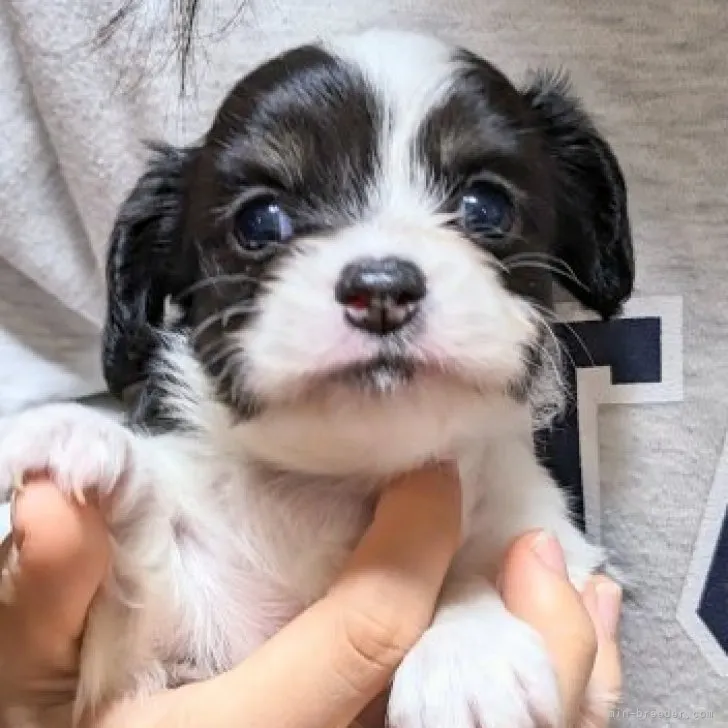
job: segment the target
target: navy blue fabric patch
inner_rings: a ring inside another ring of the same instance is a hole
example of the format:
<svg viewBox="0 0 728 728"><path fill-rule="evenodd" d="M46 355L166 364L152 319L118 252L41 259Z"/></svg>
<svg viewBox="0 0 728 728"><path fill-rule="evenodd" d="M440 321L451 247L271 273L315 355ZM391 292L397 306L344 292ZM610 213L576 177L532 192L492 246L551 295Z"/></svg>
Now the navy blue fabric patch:
<svg viewBox="0 0 728 728"><path fill-rule="evenodd" d="M567 492L573 505L576 522L581 529L585 530L584 496L581 469L578 412L577 369L597 366L610 368L612 384L633 384L658 383L662 381L662 327L660 317L643 317L607 321L586 321L554 325L554 331L564 348L565 379L570 389L569 404L563 416L550 432L537 434L537 446L542 460L549 468L557 481ZM697 614L723 650L728 655L728 520L727 509L697 609Z"/></svg>
<svg viewBox="0 0 728 728"><path fill-rule="evenodd" d="M583 485L582 481L578 423L576 369L587 367L610 367L613 384L658 383L662 379L661 342L661 321L658 316L607 321L584 321L554 325L554 332L564 346L565 377L570 390L569 404L564 414L549 433L538 433L536 441L540 457L549 468L557 481L568 493L573 506L577 525L584 531L585 523Z"/></svg>
<svg viewBox="0 0 728 728"><path fill-rule="evenodd" d="M698 614L724 651L728 654L728 589L728 510L727 508L721 530L698 608Z"/></svg>

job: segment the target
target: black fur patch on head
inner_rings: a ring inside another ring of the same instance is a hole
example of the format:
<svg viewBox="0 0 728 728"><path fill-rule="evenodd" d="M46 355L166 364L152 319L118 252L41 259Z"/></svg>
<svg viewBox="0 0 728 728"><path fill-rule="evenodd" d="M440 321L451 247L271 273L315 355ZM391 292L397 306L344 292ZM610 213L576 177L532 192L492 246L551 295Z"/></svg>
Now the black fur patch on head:
<svg viewBox="0 0 728 728"><path fill-rule="evenodd" d="M562 265L556 277L575 298L605 318L615 315L632 292L635 270L625 180L620 166L610 145L600 133L572 91L568 79L563 75L541 72L536 75L523 93L523 98L530 106L534 123L552 163L552 183L555 195L556 229L551 252Z"/></svg>
<svg viewBox="0 0 728 728"><path fill-rule="evenodd" d="M462 67L445 102L429 114L421 129L417 147L433 177L448 194L452 212L464 187L475 178L495 179L510 196L517 218L512 232L498 239L470 236L475 244L483 247L501 262L503 284L513 293L529 300L547 319L553 303L553 280L561 282L579 301L606 317L613 315L631 292L634 275L631 236L624 179L614 154L570 90L566 78L543 73L537 75L525 92L518 91L497 68L465 50L455 55ZM536 341L523 352L527 364L523 378L512 384L513 397L524 401L542 369L543 330Z"/></svg>
<svg viewBox="0 0 728 728"><path fill-rule="evenodd" d="M483 178L495 181L507 191L515 209L516 221L512 233L498 240L471 235L473 242L495 256L503 265L503 283L512 292L547 306L551 305L551 275L541 266L508 266L509 259L542 258L549 252L554 229L553 196L550 161L538 134L534 132L530 107L508 79L494 66L466 51L460 51L454 56L461 68L457 73L450 93L442 105L432 110L423 123L418 141L419 150L434 177L450 197L450 211L454 211L464 188L475 179Z"/></svg>
<svg viewBox="0 0 728 728"><path fill-rule="evenodd" d="M235 219L252 195L269 195L291 218L297 236L336 230L361 214L377 164L381 108L379 99L359 71L318 47L308 46L292 50L260 66L237 84L225 99L204 141L190 152L161 148L119 213L111 243L108 272L110 314L105 333L105 372L110 388L119 395L127 387L154 375L148 366L159 343L155 332L162 328L165 302L172 299L181 311L180 325L191 331L191 342L210 375L216 380L220 397L246 414L254 408L241 404L251 399L245 392L243 355L227 335L239 330L255 315L257 298L285 256L295 254L295 243L275 245L254 254L238 245ZM144 410L153 415L157 400L153 384L146 390Z"/></svg>
<svg viewBox="0 0 728 728"><path fill-rule="evenodd" d="M571 91L566 77L539 72L523 93L516 90L494 66L465 50L455 56L464 69L456 77L451 95L442 106L432 111L424 123L418 145L434 176L455 200L466 181L483 174L500 181L512 192L518 223L514 232L495 244L485 240L486 248L505 265L504 284L512 291L550 308L552 280L556 279L582 303L605 317L613 316L632 291L634 269L625 180L615 155Z"/></svg>
<svg viewBox="0 0 728 728"><path fill-rule="evenodd" d="M195 153L193 149L177 149L164 145L154 145L152 157L145 172L120 208L111 235L106 269L107 287L107 312L103 338L103 371L110 391L119 397L129 387L143 381L149 374L148 365L159 344L158 330L163 321L166 299L185 286L195 273L193 264L183 257L181 247L182 232L185 219L187 175Z"/></svg>
<svg viewBox="0 0 728 728"><path fill-rule="evenodd" d="M381 103L376 93L358 69L316 46L303 46L267 62L240 81L224 101L207 136L205 158L198 170L218 202L233 202L244 188L257 185L274 188L292 200L301 226L350 221L352 210L355 214L366 202L366 196L378 159L378 132L381 122ZM193 222L210 211L210 199L200 194L193 209ZM330 213L331 219L321 221L322 212Z"/></svg>
<svg viewBox="0 0 728 728"><path fill-rule="evenodd" d="M380 105L376 95L358 71L317 47L301 47L266 63L239 82L221 106L200 154L192 187L188 235L198 255L201 278L208 277L210 286L199 285L184 304L188 312L187 320L193 329L193 343L209 373L218 381L221 396L238 409L244 393L245 354L230 344L229 332L237 332L255 313L258 294L275 275L278 265L287 256L296 253L295 242L273 246L261 254L249 254L236 243L236 214L244 206L247 194L262 190L273 197L291 219L296 236L333 231L361 215L377 164Z"/></svg>

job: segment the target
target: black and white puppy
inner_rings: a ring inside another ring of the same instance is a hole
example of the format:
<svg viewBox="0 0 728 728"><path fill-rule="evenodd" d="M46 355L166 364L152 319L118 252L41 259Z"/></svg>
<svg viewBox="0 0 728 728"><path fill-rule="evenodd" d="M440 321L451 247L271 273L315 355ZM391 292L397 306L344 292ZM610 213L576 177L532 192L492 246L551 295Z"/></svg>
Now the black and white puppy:
<svg viewBox="0 0 728 728"><path fill-rule="evenodd" d="M395 674L388 717L393 728L509 728L560 724L557 688L543 645L535 632L506 611L491 582L506 545L529 528L549 529L564 547L571 577L578 583L602 563L602 554L572 525L565 498L536 458L532 436L561 406L556 347L548 325L553 277L605 318L617 312L633 283L632 250L624 181L612 152L561 79L541 74L519 91L489 62L430 38L398 32L374 31L292 50L250 72L227 96L203 141L187 149L161 148L121 210L111 240L105 364L109 385L117 393L140 378L146 381L135 426L127 429L78 405L54 405L20 415L0 445L0 488L7 497L15 477L46 469L69 494L94 488L111 497L110 525L116 545L112 576L92 609L83 648L79 710L120 692L150 691L225 670L243 658L324 592L368 522L376 492L391 475L435 459L456 459L463 484L464 543L450 571L433 624ZM169 326L170 302L178 318Z"/></svg>

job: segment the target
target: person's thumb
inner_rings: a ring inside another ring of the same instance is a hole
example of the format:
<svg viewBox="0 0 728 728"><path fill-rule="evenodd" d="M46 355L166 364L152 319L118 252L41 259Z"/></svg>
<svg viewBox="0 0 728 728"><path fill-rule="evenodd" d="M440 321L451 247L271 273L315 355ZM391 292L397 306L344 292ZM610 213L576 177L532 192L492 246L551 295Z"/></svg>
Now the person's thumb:
<svg viewBox="0 0 728 728"><path fill-rule="evenodd" d="M84 507L67 501L51 481L39 480L26 487L14 503L13 526L12 573L6 575L11 580L12 594L8 605L19 632L15 637L25 645L24 653L41 669L73 667L76 642L81 634L89 606L106 573L110 548L103 519L97 508L91 505Z"/></svg>
<svg viewBox="0 0 728 728"><path fill-rule="evenodd" d="M583 604L581 596L568 579L563 552L557 540L545 531L527 534L516 541L506 556L499 582L499 587L506 606L513 614L529 624L541 635L551 659L559 685L566 725L571 725L579 714L582 700L593 669L597 650L597 635L589 613Z"/></svg>
<svg viewBox="0 0 728 728"><path fill-rule="evenodd" d="M245 715L247 728L341 728L351 725L364 708L387 687L402 658L429 626L442 584L461 539L461 494L457 470L452 465L432 465L396 479L381 495L371 524L328 593L279 631L238 666L212 680L183 687L173 697L174 706L162 694L153 708L158 711L172 710L191 725L187 706L215 704L214 714L209 712L193 721L198 728L240 724L240 715ZM107 725L139 725L131 710L117 712ZM149 717L150 704L137 707Z"/></svg>

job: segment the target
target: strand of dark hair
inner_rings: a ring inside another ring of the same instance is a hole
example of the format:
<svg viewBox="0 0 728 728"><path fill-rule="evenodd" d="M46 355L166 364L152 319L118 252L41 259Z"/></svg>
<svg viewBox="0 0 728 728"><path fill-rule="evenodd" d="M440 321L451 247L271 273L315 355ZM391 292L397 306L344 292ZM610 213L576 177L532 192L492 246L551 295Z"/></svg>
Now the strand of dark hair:
<svg viewBox="0 0 728 728"><path fill-rule="evenodd" d="M180 96L185 96L188 92L196 53L200 48L204 50L204 42L217 40L233 30L241 21L244 11L249 5L249 0L238 0L231 15L225 19L220 28L204 36L199 32L199 24L202 7L202 0L165 0L166 7L165 11L166 17L154 19L163 22L164 33L154 30L149 31L148 37L142 39L142 45L149 45L163 34L168 37L161 38L165 63L172 61L176 62L180 75ZM132 35L136 34L138 27L138 17L146 0L123 0L122 5L101 25L92 42L98 47L103 47L121 32L126 30Z"/></svg>

